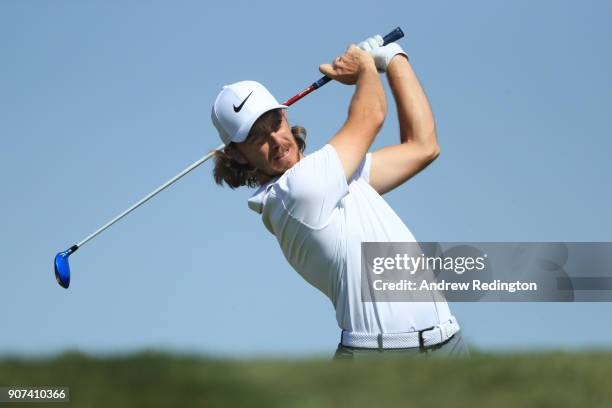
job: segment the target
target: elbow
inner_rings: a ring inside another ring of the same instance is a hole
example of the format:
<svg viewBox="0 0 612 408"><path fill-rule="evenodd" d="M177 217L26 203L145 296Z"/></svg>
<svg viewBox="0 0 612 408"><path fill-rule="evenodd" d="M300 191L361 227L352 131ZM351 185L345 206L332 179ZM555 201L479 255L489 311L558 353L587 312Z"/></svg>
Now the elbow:
<svg viewBox="0 0 612 408"><path fill-rule="evenodd" d="M435 140L427 144L422 147L422 158L426 166L431 163L439 157L441 150L439 145Z"/></svg>
<svg viewBox="0 0 612 408"><path fill-rule="evenodd" d="M422 140L426 141L424 147L424 153L426 160L430 163L434 161L440 154L441 150L439 145L437 142L437 135L436 131L435 124L432 124L432 126L427 132L427 137Z"/></svg>
<svg viewBox="0 0 612 408"><path fill-rule="evenodd" d="M441 151L440 146L436 143L435 143L428 149L427 154L428 159L432 162L439 157Z"/></svg>

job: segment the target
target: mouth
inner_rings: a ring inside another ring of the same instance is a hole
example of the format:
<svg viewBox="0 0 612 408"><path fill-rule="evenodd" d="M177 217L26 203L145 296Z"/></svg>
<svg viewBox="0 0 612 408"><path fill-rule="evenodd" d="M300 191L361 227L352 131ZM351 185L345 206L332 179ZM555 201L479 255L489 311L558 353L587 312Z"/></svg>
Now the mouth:
<svg viewBox="0 0 612 408"><path fill-rule="evenodd" d="M291 148L281 148L278 153L274 156L273 160L277 161L281 161L289 157L290 149Z"/></svg>

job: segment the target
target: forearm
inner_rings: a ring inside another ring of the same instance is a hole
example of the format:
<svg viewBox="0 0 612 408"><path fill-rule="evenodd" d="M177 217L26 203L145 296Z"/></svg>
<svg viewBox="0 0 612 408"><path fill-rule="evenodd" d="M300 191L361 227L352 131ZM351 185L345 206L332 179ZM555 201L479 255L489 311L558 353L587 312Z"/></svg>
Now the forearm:
<svg viewBox="0 0 612 408"><path fill-rule="evenodd" d="M348 118L342 127L331 139L329 143L334 147L341 161L347 179L351 178L367 152L384 121L386 113L386 99L384 89L373 60L370 55L352 44L343 55L335 60L333 64L323 64L319 67L322 73L348 85L357 85L349 107Z"/></svg>
<svg viewBox="0 0 612 408"><path fill-rule="evenodd" d="M387 69L387 76L396 104L400 128L400 137L401 143L415 142L424 146L429 147L437 146L437 142L435 128L435 123L429 102L407 58L398 55L392 60Z"/></svg>
<svg viewBox="0 0 612 408"><path fill-rule="evenodd" d="M372 65L361 74L356 83L356 88L349 107L348 122L354 122L355 125L379 128L384 120L387 110L387 104L384 89L381 80L376 70Z"/></svg>

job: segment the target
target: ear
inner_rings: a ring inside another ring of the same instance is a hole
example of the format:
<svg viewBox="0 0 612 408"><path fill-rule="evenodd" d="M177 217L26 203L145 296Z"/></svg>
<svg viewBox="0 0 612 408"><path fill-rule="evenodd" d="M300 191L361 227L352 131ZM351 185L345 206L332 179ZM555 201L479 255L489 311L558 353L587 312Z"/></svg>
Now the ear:
<svg viewBox="0 0 612 408"><path fill-rule="evenodd" d="M224 153L232 159L240 164L244 165L248 164L248 162L245 156L234 146L230 145L224 149Z"/></svg>

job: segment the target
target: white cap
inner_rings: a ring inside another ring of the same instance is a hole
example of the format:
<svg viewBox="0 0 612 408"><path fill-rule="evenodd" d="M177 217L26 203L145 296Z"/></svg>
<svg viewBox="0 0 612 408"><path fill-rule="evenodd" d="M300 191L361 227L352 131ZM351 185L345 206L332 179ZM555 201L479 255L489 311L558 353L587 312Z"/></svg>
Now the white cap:
<svg viewBox="0 0 612 408"><path fill-rule="evenodd" d="M247 137L250 130L255 121L263 114L271 110L281 108L287 108L287 106L279 104L272 94L262 85L255 81L243 81L224 86L214 102L211 115L213 123L217 129L223 142L227 145L231 142L239 143L244 141Z"/></svg>

